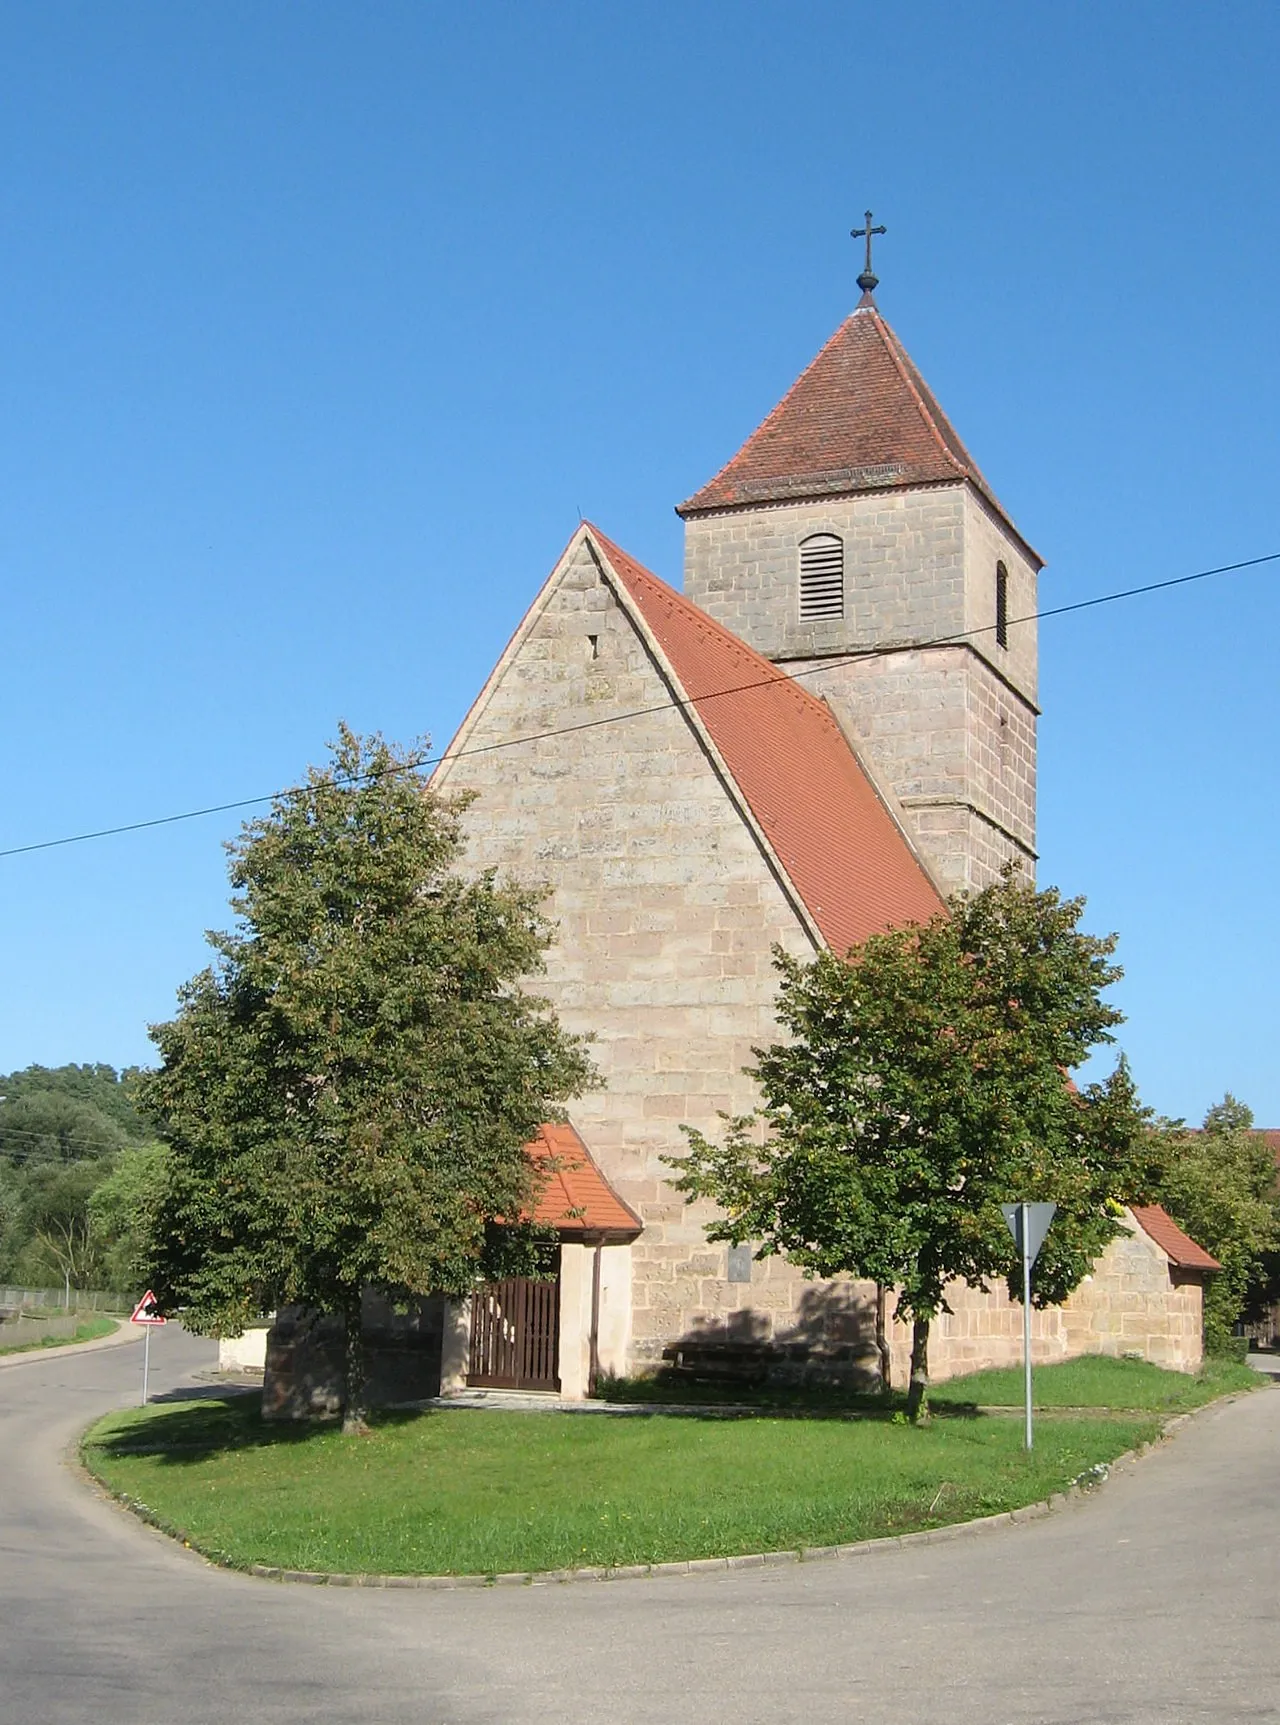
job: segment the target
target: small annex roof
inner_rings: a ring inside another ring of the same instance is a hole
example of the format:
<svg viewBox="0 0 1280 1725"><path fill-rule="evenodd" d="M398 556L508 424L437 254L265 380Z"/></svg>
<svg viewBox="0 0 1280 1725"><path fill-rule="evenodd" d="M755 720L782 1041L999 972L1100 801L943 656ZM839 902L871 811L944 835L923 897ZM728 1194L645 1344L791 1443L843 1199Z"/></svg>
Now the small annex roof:
<svg viewBox="0 0 1280 1725"><path fill-rule="evenodd" d="M681 516L774 502L808 500L836 494L970 481L1015 535L1021 537L887 321L868 293L769 415L713 480L677 508Z"/></svg>
<svg viewBox="0 0 1280 1725"><path fill-rule="evenodd" d="M1220 1263L1181 1229L1160 1205L1131 1205L1130 1210L1140 1228L1164 1250L1175 1267L1190 1270L1213 1271L1222 1269Z"/></svg>
<svg viewBox="0 0 1280 1725"><path fill-rule="evenodd" d="M615 1242L631 1241L643 1230L640 1219L612 1188L573 1126L566 1123L545 1123L524 1151L541 1173L543 1182L531 1214L525 1219L556 1228L563 1237L589 1236Z"/></svg>
<svg viewBox="0 0 1280 1725"><path fill-rule="evenodd" d="M666 661L677 693L707 734L786 877L824 941L838 954L891 926L927 921L944 907L940 895L860 763L827 704L746 645L588 524L585 529L625 598L634 607Z"/></svg>

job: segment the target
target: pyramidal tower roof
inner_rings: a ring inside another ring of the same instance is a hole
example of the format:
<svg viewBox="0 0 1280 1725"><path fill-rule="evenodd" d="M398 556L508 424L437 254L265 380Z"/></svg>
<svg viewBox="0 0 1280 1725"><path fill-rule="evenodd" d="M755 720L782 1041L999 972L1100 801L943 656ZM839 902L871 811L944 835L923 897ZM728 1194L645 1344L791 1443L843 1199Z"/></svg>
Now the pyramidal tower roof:
<svg viewBox="0 0 1280 1725"><path fill-rule="evenodd" d="M1016 534L1016 529L869 292L774 409L714 479L677 508L681 516L763 503L814 499L841 493L969 481Z"/></svg>

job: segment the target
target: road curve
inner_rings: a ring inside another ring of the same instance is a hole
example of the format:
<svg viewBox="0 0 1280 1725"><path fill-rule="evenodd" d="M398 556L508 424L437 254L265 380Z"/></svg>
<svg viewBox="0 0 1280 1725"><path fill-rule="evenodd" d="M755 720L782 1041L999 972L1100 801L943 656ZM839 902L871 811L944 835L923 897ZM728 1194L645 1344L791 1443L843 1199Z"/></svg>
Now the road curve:
<svg viewBox="0 0 1280 1725"><path fill-rule="evenodd" d="M874 1725L1179 1725L1280 1720L1280 1495L1280 1393L1273 1389L1211 1411L1098 1494L1050 1519L930 1547L887 1548L868 1557L765 1571L515 1590L392 1593L283 1586L216 1571L94 1496L65 1465L66 1448L91 1417L136 1395L142 1354L138 1345L32 1362L0 1376L0 1725L452 1725L624 1721L629 1725L862 1721ZM210 1361L212 1349L170 1327L153 1339L153 1387L162 1394Z"/></svg>

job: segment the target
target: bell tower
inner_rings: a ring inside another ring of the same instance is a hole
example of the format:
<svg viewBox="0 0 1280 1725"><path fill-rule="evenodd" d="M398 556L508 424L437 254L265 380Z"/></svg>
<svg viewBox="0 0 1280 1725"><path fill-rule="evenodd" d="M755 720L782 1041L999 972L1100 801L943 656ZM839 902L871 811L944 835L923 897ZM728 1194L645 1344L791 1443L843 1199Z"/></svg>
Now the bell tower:
<svg viewBox="0 0 1280 1725"><path fill-rule="evenodd" d="M1014 526L876 305L868 212L861 300L779 404L712 480L677 509L685 523L685 593L693 602L826 699L945 892L981 888L1012 858L1034 870L1037 690L1037 578L1043 562Z"/></svg>

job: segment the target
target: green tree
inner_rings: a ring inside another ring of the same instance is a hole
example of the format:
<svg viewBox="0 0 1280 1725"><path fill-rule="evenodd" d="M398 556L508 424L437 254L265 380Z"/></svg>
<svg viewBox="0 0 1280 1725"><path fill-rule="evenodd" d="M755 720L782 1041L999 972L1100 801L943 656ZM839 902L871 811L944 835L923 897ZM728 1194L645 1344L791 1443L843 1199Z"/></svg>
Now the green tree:
<svg viewBox="0 0 1280 1725"><path fill-rule="evenodd" d="M159 1142L127 1146L119 1155L110 1171L94 1188L87 1201L89 1238L106 1287L139 1296L144 1288L151 1235L165 1185L168 1165L168 1148Z"/></svg>
<svg viewBox="0 0 1280 1725"><path fill-rule="evenodd" d="M13 1271L21 1282L38 1287L61 1282L68 1305L72 1288L95 1286L100 1264L90 1232L88 1207L91 1195L110 1167L109 1161L82 1158L71 1163L45 1162L26 1170L16 1194L14 1225L15 1241Z"/></svg>
<svg viewBox="0 0 1280 1725"><path fill-rule="evenodd" d="M723 1213L709 1237L757 1244L760 1255L780 1253L815 1276L846 1274L898 1289L898 1312L914 1324L909 1412L919 1418L926 1406L928 1337L952 1277L983 1287L1002 1274L1020 1299L1015 1253L999 1205L1007 1200L1054 1200L1060 1208L1037 1265L1033 1299L1040 1306L1059 1302L1074 1287L1119 1228L1119 1201L1142 1196L1146 1121L1123 1061L1107 1081L1076 1090L1065 1078L1122 1018L1101 993L1122 974L1110 961L1116 939L1090 937L1078 928L1084 901L1033 889L1008 871L1001 881L922 924L875 935L844 958L824 952L807 964L776 950L781 984L777 1011L790 1040L754 1052L763 1105L757 1114L730 1122L720 1145L688 1128L689 1154L674 1161L684 1193L714 1200Z"/></svg>
<svg viewBox="0 0 1280 1725"><path fill-rule="evenodd" d="M34 1099L56 1098L94 1111L86 1122L96 1130L103 1116L117 1130L122 1141L145 1141L151 1132L134 1105L140 1070L132 1067L119 1072L106 1063L85 1063L49 1068L35 1064L0 1077L0 1096L11 1108L16 1104L26 1105ZM0 1102L0 1154L4 1154L5 1126L21 1126L21 1109L18 1114L8 1113Z"/></svg>
<svg viewBox="0 0 1280 1725"><path fill-rule="evenodd" d="M1229 1093L1207 1112L1200 1132L1188 1131L1181 1122L1165 1123L1155 1139L1159 1199L1181 1227L1216 1257L1223 1269L1210 1279L1205 1298L1205 1345L1211 1352L1224 1350L1243 1311L1253 1282L1264 1275L1270 1255L1280 1244L1280 1195L1277 1191L1275 1162L1264 1138L1255 1131L1252 1112Z"/></svg>
<svg viewBox="0 0 1280 1725"><path fill-rule="evenodd" d="M94 1105L59 1090L30 1090L11 1100L4 1091L5 1101L0 1104L0 1156L16 1165L50 1161L64 1163L99 1158L123 1148L130 1140L121 1125Z"/></svg>
<svg viewBox="0 0 1280 1725"><path fill-rule="evenodd" d="M152 1234L148 1277L163 1304L199 1331L234 1335L257 1313L294 1303L341 1311L346 1329L345 1425L359 1429L365 1412L359 1300L367 1285L397 1295L467 1292L519 1238L510 1227L526 1207L536 1176L523 1151L539 1124L592 1081L585 1046L560 1028L547 1003L520 985L541 968L554 931L543 913L545 892L462 872L464 799L442 798L416 777L413 760L378 738L362 740L343 728L329 767L314 770L230 847L237 931L209 936L217 961L183 989L177 1019L153 1028L163 1065L141 1085L142 1101L161 1125L171 1156Z"/></svg>

